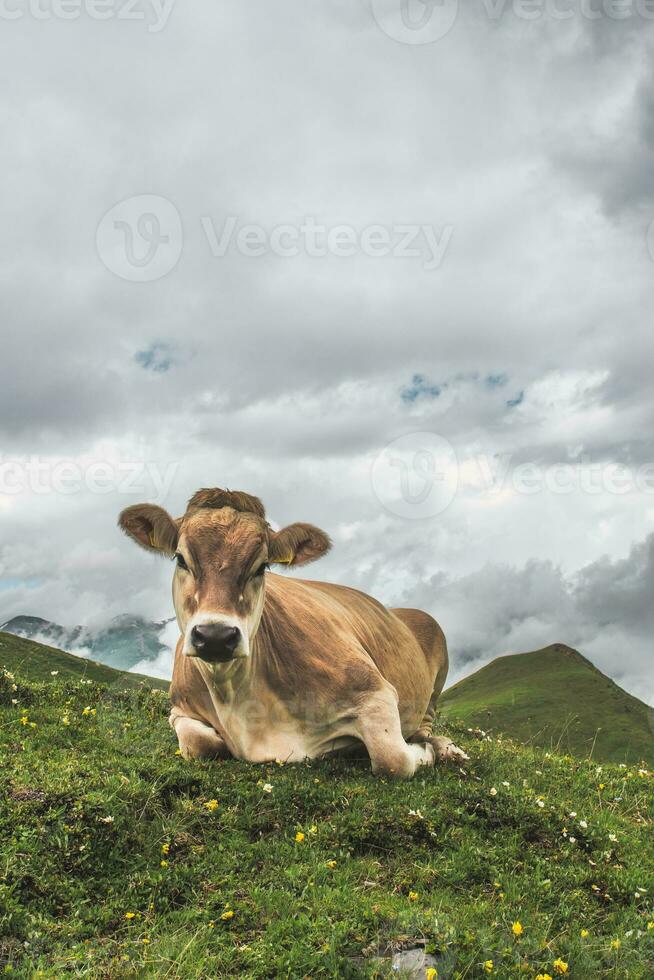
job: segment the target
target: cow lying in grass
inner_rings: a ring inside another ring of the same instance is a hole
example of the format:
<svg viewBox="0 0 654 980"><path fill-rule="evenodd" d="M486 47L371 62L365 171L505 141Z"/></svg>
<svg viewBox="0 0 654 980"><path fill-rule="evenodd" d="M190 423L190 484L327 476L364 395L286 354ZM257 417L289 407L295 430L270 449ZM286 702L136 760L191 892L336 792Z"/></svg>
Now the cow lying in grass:
<svg viewBox="0 0 654 980"><path fill-rule="evenodd" d="M432 616L415 609L387 609L368 595L343 586L285 577L267 572L271 565L301 566L329 551L330 539L316 527L298 522L276 532L268 525L261 500L244 493L211 488L195 493L183 517L175 520L161 507L145 504L129 507L120 514L119 526L144 549L176 559L172 594L181 635L176 649L171 692L171 720L182 754L188 758L234 757L254 762L313 759L363 742L375 773L407 777L438 759L463 761L468 757L448 739L431 735L436 703L447 676L448 660L444 635Z"/></svg>

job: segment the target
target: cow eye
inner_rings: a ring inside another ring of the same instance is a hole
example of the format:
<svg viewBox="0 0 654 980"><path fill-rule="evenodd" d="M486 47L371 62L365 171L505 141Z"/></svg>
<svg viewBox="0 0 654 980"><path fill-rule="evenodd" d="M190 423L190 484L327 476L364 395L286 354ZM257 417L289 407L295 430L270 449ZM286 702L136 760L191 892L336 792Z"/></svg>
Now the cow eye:
<svg viewBox="0 0 654 980"><path fill-rule="evenodd" d="M264 561L258 568L254 573L254 577L258 577L262 576L265 572L270 567L268 563Z"/></svg>
<svg viewBox="0 0 654 980"><path fill-rule="evenodd" d="M185 571L189 571L188 566L182 554L177 552L174 557L177 563L177 567Z"/></svg>

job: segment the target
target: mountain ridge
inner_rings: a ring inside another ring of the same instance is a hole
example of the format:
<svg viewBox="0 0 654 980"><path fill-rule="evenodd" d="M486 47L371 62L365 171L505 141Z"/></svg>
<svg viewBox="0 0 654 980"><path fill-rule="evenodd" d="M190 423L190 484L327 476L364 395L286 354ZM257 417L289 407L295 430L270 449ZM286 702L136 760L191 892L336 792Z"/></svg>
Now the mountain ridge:
<svg viewBox="0 0 654 980"><path fill-rule="evenodd" d="M558 749L563 745L566 750L578 755L591 754L599 760L621 762L654 761L654 709L622 688L577 650L562 643L555 643L536 651L502 655L443 691L439 704L442 718L505 734L529 744Z"/></svg>
<svg viewBox="0 0 654 980"><path fill-rule="evenodd" d="M168 682L161 679L138 673L119 670L86 657L82 657L0 630L0 665L30 681L47 681L55 677L62 679L77 679L84 678L113 686L131 688L145 686L162 690L168 690Z"/></svg>
<svg viewBox="0 0 654 980"><path fill-rule="evenodd" d="M155 673L154 662L170 651L166 644L161 640L161 636L170 620L152 621L133 614L118 614L101 627L83 626L77 625L69 627L36 616L22 615L13 617L0 626L0 630L80 656L85 656L119 670L128 671L138 665L141 671L147 662L152 662Z"/></svg>

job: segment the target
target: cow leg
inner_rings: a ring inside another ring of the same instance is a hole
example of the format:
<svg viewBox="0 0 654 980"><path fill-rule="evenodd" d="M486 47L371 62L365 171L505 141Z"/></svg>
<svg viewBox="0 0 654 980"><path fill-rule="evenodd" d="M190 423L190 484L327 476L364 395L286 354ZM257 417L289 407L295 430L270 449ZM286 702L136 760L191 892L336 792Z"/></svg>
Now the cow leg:
<svg viewBox="0 0 654 980"><path fill-rule="evenodd" d="M391 688L375 695L360 712L357 721L357 735L363 741L370 756L373 774L404 778L412 777L420 766L433 766L435 759L434 749L430 743L420 744L408 744L402 734L400 718L395 691Z"/></svg>
<svg viewBox="0 0 654 980"><path fill-rule="evenodd" d="M433 732L433 728L436 711L436 707L440 691L434 691L432 695L421 724L415 733L409 737L409 743L423 743L432 740Z"/></svg>
<svg viewBox="0 0 654 980"><path fill-rule="evenodd" d="M430 743L434 750L437 761L454 762L460 764L469 761L469 756L446 736L435 736L430 739Z"/></svg>
<svg viewBox="0 0 654 980"><path fill-rule="evenodd" d="M205 759L226 758L231 755L224 741L211 726L205 724L199 720L180 715L174 716L171 712L170 723L177 735L180 750L183 757L187 759Z"/></svg>

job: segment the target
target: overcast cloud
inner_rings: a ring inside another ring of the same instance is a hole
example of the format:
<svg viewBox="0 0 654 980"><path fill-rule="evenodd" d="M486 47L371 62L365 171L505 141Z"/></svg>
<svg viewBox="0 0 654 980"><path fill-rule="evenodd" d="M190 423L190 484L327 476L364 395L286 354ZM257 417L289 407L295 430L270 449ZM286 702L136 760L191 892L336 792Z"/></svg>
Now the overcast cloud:
<svg viewBox="0 0 654 980"><path fill-rule="evenodd" d="M332 534L336 548L310 574L357 585L391 604L421 605L439 618L448 634L454 679L495 656L561 641L576 646L631 692L654 703L651 600L654 583L654 391L651 384L654 239L654 10L636 0L619 19L610 3L568 3L572 16L561 20L544 0L538 17L526 18L519 4L436 5L388 0L365 2L140 3L132 19L118 0L103 21L81 0L74 19L62 19L48 0L37 17L26 0L11 0L0 11L0 165L3 176L0 263L3 344L0 372L0 621L24 612L69 625L99 623L126 611L164 620L171 612L169 565L137 551L116 529L117 513L132 502L155 499L177 515L194 489L218 484L261 495L273 521L312 520ZM423 33L453 13L451 29L429 44Z"/></svg>

